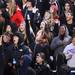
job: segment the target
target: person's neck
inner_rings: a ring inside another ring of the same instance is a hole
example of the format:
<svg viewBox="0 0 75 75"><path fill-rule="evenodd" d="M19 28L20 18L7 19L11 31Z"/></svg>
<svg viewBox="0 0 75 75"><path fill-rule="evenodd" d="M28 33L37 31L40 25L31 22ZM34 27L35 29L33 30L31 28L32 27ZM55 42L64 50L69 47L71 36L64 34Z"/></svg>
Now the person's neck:
<svg viewBox="0 0 75 75"><path fill-rule="evenodd" d="M15 44L15 47L18 47L18 44Z"/></svg>
<svg viewBox="0 0 75 75"><path fill-rule="evenodd" d="M71 10L65 10L65 13L67 13Z"/></svg>
<svg viewBox="0 0 75 75"><path fill-rule="evenodd" d="M61 38L59 39L64 40L65 34L61 35L58 36Z"/></svg>
<svg viewBox="0 0 75 75"><path fill-rule="evenodd" d="M24 30L19 32L23 33L21 34L25 34L26 31Z"/></svg>
<svg viewBox="0 0 75 75"><path fill-rule="evenodd" d="M42 65L44 63L40 62L39 65Z"/></svg>

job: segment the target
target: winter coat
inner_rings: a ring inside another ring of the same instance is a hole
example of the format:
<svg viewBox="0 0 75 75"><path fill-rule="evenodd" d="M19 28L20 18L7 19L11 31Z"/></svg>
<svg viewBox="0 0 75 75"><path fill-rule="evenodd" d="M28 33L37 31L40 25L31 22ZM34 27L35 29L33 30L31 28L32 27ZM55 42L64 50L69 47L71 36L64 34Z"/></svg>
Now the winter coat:
<svg viewBox="0 0 75 75"><path fill-rule="evenodd" d="M50 69L48 65L49 64L43 63L45 64L40 65L36 63L34 67L35 71L36 71L36 75L52 75L50 73Z"/></svg>
<svg viewBox="0 0 75 75"><path fill-rule="evenodd" d="M4 61L3 57L4 57L3 47L1 45L0 48L0 75L3 75L4 71Z"/></svg>
<svg viewBox="0 0 75 75"><path fill-rule="evenodd" d="M4 54L4 58L5 64L9 64L7 63L11 62L11 59L13 55L12 53L13 51L13 47L12 43L4 43L3 46Z"/></svg>
<svg viewBox="0 0 75 75"><path fill-rule="evenodd" d="M24 43L22 43L17 47L16 48L13 44L13 58L15 58L17 64L15 65L20 66L20 60L23 55L28 54L29 54L29 47L25 46Z"/></svg>
<svg viewBox="0 0 75 75"><path fill-rule="evenodd" d="M58 54L57 61L57 75L69 75L70 73L70 69L68 65L67 66L67 61L65 56L62 52L61 54ZM61 61L61 62L60 63L60 61Z"/></svg>
<svg viewBox="0 0 75 75"><path fill-rule="evenodd" d="M10 63L12 62L13 54L13 45L10 43L5 43L3 44L4 56L4 75L14 75L12 71L12 68L7 64Z"/></svg>
<svg viewBox="0 0 75 75"><path fill-rule="evenodd" d="M27 74L28 72L28 67L30 66L32 59L30 55L26 54L25 54L23 58L23 63L20 68L19 75L29 75Z"/></svg>

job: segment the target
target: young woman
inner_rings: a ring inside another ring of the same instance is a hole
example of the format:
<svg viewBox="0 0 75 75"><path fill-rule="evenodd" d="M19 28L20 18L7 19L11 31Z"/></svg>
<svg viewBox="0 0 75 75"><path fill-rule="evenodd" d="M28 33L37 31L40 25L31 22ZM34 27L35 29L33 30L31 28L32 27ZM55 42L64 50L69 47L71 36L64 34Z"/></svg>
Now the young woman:
<svg viewBox="0 0 75 75"><path fill-rule="evenodd" d="M11 75L9 74L13 75L11 67L11 60L13 53L12 55L13 50L13 46L11 36L12 38L12 34L8 32L6 32L2 35L3 39L2 41L3 41L2 45L4 53L4 75Z"/></svg>
<svg viewBox="0 0 75 75"><path fill-rule="evenodd" d="M35 56L38 52L42 52L45 53L47 61L49 58L49 49L50 51L49 45L47 33L43 30L39 30L36 35L35 42L34 50Z"/></svg>
<svg viewBox="0 0 75 75"><path fill-rule="evenodd" d="M26 30L26 26L25 22L22 22L19 27L18 30L20 32L23 34L24 42L26 45L27 43L27 39Z"/></svg>
<svg viewBox="0 0 75 75"><path fill-rule="evenodd" d="M3 49L3 45L2 40L2 36L0 36L0 75L3 75L4 73L4 63L3 52L4 54Z"/></svg>
<svg viewBox="0 0 75 75"><path fill-rule="evenodd" d="M7 3L7 9L6 9L8 12L10 17L10 21L14 23L15 23L18 27L23 20L24 22L24 18L21 10L18 5L17 6L15 0L8 0Z"/></svg>
<svg viewBox="0 0 75 75"><path fill-rule="evenodd" d="M73 32L73 29L75 25L73 20L74 18L72 9L70 3L66 2L64 8L64 12L62 16L60 17L61 25L63 23L64 25L65 23L69 31L70 36L72 36Z"/></svg>
<svg viewBox="0 0 75 75"><path fill-rule="evenodd" d="M45 12L44 19L43 17L43 22L46 22L46 26L48 26L49 32L51 32L55 35L53 36L57 36L58 33L58 29L60 25L59 16L57 12L58 12L58 8L55 4L54 2L53 4L51 4L49 11Z"/></svg>
<svg viewBox="0 0 75 75"><path fill-rule="evenodd" d="M25 75L23 74L28 75L26 74L27 68L30 64L32 60L32 52L30 48L28 46L24 45L24 42L23 37L21 33L18 32L14 34L13 39L13 46L14 44L13 53L13 62L12 60L13 64L12 62L13 66L13 69L17 68L16 69L16 73L17 71L16 75L19 75L17 74L21 75ZM15 63L14 61L15 59Z"/></svg>

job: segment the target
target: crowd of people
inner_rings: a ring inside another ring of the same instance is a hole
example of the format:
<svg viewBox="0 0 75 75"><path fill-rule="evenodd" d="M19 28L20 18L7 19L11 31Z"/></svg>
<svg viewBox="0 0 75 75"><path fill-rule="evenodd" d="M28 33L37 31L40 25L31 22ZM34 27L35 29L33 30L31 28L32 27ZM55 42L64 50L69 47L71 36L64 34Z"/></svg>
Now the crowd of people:
<svg viewBox="0 0 75 75"><path fill-rule="evenodd" d="M74 74L70 72L73 70L75 70L75 0L0 0L0 75L74 75ZM54 70L57 72L53 73L53 71Z"/></svg>

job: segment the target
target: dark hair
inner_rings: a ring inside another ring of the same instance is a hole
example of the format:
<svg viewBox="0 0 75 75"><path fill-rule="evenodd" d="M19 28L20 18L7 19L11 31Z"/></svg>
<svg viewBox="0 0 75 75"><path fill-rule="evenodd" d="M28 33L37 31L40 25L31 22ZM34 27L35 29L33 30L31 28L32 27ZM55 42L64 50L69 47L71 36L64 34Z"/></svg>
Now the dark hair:
<svg viewBox="0 0 75 75"><path fill-rule="evenodd" d="M8 22L4 28L3 27L3 32L6 32L6 29L8 25L11 27L12 33L15 33L18 29L18 28L15 23Z"/></svg>
<svg viewBox="0 0 75 75"><path fill-rule="evenodd" d="M61 27L64 27L66 31L66 25L65 24L61 24L63 25L59 26L59 31Z"/></svg>
<svg viewBox="0 0 75 75"><path fill-rule="evenodd" d="M36 56L39 56L39 54L41 58L45 60L45 53L41 52L37 53Z"/></svg>
<svg viewBox="0 0 75 75"><path fill-rule="evenodd" d="M13 33L9 32L5 32L3 35L4 35L10 37L10 42L12 42L12 39ZM2 39L3 39L3 37L2 35Z"/></svg>
<svg viewBox="0 0 75 75"><path fill-rule="evenodd" d="M58 67L64 64L67 64L66 57L63 53L59 53L57 57L57 65Z"/></svg>
<svg viewBox="0 0 75 75"><path fill-rule="evenodd" d="M16 36L20 39L19 40L18 45L19 45L24 42L24 40L23 35L19 32L15 32L17 33L14 33L13 37Z"/></svg>
<svg viewBox="0 0 75 75"><path fill-rule="evenodd" d="M27 0L27 2L31 2L31 3L34 8L34 4L35 4L33 0Z"/></svg>
<svg viewBox="0 0 75 75"><path fill-rule="evenodd" d="M20 8L21 9L23 10L22 5L23 5L22 0L16 0L15 3L16 1L16 6L17 4Z"/></svg>
<svg viewBox="0 0 75 75"><path fill-rule="evenodd" d="M69 4L71 12L72 10L72 6L70 2L66 1L66 3L65 4ZM65 5L64 6L64 11L65 9Z"/></svg>

